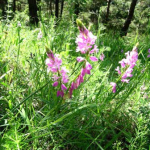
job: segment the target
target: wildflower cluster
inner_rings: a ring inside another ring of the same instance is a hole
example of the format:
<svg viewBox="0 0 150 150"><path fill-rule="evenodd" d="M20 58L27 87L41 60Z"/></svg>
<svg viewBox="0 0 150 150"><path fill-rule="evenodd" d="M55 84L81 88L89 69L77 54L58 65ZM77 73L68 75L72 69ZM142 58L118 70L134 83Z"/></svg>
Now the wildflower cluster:
<svg viewBox="0 0 150 150"><path fill-rule="evenodd" d="M77 47L76 52L80 52L83 56L84 57L77 57L77 62L81 62L83 63L82 67L80 71L77 75L75 79L71 82L69 87L68 90L65 84L69 81L66 68L62 67L61 68L62 62L62 61L56 53L55 56L51 50L47 52L47 54L49 58L46 59L46 64L48 67L48 72L52 72L53 73L53 77L52 77L54 82L53 85L55 87L59 87L59 89L57 92L57 96L65 97L64 94L65 90L66 92L66 93L71 99L73 91L74 90L78 88L80 84L84 82L84 76L87 74L91 74L92 65L89 62L89 60L94 61L92 62L98 61L98 58L93 55L98 52L98 49L96 44L95 43L97 37L92 34L82 23L80 20L77 20L77 24L79 28L80 33L77 38L76 41ZM104 56L105 58L104 54L101 54L100 58L103 62ZM40 31L39 34L40 36Z"/></svg>
<svg viewBox="0 0 150 150"><path fill-rule="evenodd" d="M59 96L63 97L64 95L64 91L67 90L67 86L66 88L65 83L68 83L69 79L68 81L67 69L65 67L61 67L62 63L61 57L60 59L58 54L55 54L55 56L51 50L50 50L51 51L47 52L47 54L49 58L46 59L46 64L48 67L48 72L50 72L54 73L52 78L53 78L54 81L53 86L56 87L59 85L61 90L58 90L57 92L57 96Z"/></svg>
<svg viewBox="0 0 150 150"><path fill-rule="evenodd" d="M87 59L89 59L94 62L99 60L98 59L98 58L94 56L92 56L93 54L98 52L98 49L96 44L95 46L95 42L97 38L97 37L92 34L92 32L91 32L87 29L86 28L78 19L77 22L79 29L80 33L77 38L76 40L77 46L76 52L81 52L81 54L85 54L85 57L87 58L81 57L77 57L77 61L80 62L84 62L84 63L81 70L80 74L78 76L71 84L69 91L70 98L72 97L72 93L74 89L77 89L79 85L83 82L84 82L84 77L86 74L90 74L90 70L92 69L92 65L89 63Z"/></svg>
<svg viewBox="0 0 150 150"><path fill-rule="evenodd" d="M125 52L126 58L122 59L119 63L121 64L121 67L123 71L123 74L121 71L119 67L119 65L115 70L119 73L117 74L121 75L121 81L124 82L129 83L129 78L131 78L133 76L132 73L134 66L135 66L138 59L138 56L137 47L136 45L130 53L129 50L126 54ZM109 83L112 85L113 89L112 90L114 94L116 91L116 86L117 84L113 82Z"/></svg>

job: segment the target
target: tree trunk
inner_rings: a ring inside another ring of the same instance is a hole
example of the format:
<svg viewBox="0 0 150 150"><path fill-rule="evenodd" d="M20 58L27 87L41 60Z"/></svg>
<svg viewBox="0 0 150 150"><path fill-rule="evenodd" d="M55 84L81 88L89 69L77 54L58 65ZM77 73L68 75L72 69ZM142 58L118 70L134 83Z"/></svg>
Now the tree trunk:
<svg viewBox="0 0 150 150"><path fill-rule="evenodd" d="M57 19L59 15L59 0L55 0L55 15Z"/></svg>
<svg viewBox="0 0 150 150"><path fill-rule="evenodd" d="M127 18L122 29L121 30L121 36L126 36L127 34L128 29L134 14L135 7L138 0L132 0L130 7L129 13Z"/></svg>
<svg viewBox="0 0 150 150"><path fill-rule="evenodd" d="M107 8L106 19L106 24L108 22L109 18L109 13L111 0L108 0Z"/></svg>
<svg viewBox="0 0 150 150"><path fill-rule="evenodd" d="M77 18L79 14L79 2L76 2L75 5L75 12L74 12L76 15Z"/></svg>
<svg viewBox="0 0 150 150"><path fill-rule="evenodd" d="M53 15L52 6L52 0L50 0L49 5L50 15Z"/></svg>
<svg viewBox="0 0 150 150"><path fill-rule="evenodd" d="M28 0L29 7L29 11L30 23L32 24L36 24L37 25L39 20L37 14L37 10L38 8L37 7L36 0Z"/></svg>
<svg viewBox="0 0 150 150"><path fill-rule="evenodd" d="M61 16L62 18L64 4L64 0L62 0L61 3Z"/></svg>
<svg viewBox="0 0 150 150"><path fill-rule="evenodd" d="M7 18L7 14L6 10L7 12L7 7L8 1L6 0L1 0L0 2L0 6L2 10L2 18L5 19Z"/></svg>
<svg viewBox="0 0 150 150"><path fill-rule="evenodd" d="M16 0L13 0L13 11L15 14L16 8Z"/></svg>

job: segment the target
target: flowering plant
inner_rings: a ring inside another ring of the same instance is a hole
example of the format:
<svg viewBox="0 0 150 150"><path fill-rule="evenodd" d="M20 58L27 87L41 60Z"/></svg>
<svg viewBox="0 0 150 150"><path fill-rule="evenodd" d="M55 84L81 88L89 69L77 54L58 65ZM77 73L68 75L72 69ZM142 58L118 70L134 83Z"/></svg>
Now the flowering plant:
<svg viewBox="0 0 150 150"><path fill-rule="evenodd" d="M134 72L133 71L134 66L135 66L138 59L138 53L137 48L138 44L137 42L136 46L134 46L131 52L129 51L126 53L125 54L126 56L127 57L118 62L121 64L121 71L119 66L115 69L118 73L120 75L121 81L122 82L130 83L129 82L130 78L134 75L130 73ZM113 88L112 89L113 93L117 92L116 91L116 88L117 84L113 82L110 83Z"/></svg>
<svg viewBox="0 0 150 150"><path fill-rule="evenodd" d="M65 94L64 96L65 90L67 95L68 93L70 98L71 98L74 90L78 88L80 84L84 82L84 76L87 74L91 74L92 65L91 65L89 61L94 61L92 62L98 61L98 58L93 55L98 52L98 48L95 42L97 38L97 37L92 34L92 32L87 29L80 20L77 20L77 24L79 28L80 33L76 39L76 41L77 47L76 52L80 52L83 56L83 57L80 56L76 58L76 59L78 63L83 62L83 63L82 67L80 71L77 75L75 79L71 82L69 87L67 88L65 84L66 84L69 82L69 78L67 74L68 72L68 70L64 67L62 67L62 61L58 54L53 54L53 52L52 51L47 49L47 54L48 58L46 60L46 64L48 67L48 72L52 72L53 73L53 77L52 77L54 82L53 85L55 87L59 87L59 89L57 92L57 96L60 96L64 98ZM103 62L104 57L105 57L103 53L100 57L100 61L101 59Z"/></svg>

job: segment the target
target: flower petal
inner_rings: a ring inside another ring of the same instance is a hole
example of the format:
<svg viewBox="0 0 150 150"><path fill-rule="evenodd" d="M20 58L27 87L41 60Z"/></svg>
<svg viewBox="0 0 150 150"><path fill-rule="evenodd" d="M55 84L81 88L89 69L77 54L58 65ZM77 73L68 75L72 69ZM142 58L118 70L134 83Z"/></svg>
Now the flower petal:
<svg viewBox="0 0 150 150"><path fill-rule="evenodd" d="M57 81L53 83L54 88L55 87L58 86L58 81Z"/></svg>
<svg viewBox="0 0 150 150"><path fill-rule="evenodd" d="M67 88L63 83L61 86L62 91L67 90Z"/></svg>
<svg viewBox="0 0 150 150"><path fill-rule="evenodd" d="M78 62L81 62L85 60L83 57L78 57L76 58Z"/></svg>
<svg viewBox="0 0 150 150"><path fill-rule="evenodd" d="M96 56L92 56L91 55L90 60L96 62L94 61L98 61L98 58L94 57Z"/></svg>

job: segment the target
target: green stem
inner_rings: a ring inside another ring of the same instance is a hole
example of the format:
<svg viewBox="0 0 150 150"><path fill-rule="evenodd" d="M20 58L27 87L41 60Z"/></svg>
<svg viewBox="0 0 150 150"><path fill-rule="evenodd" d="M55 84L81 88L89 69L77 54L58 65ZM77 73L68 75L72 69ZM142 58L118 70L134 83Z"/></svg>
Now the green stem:
<svg viewBox="0 0 150 150"><path fill-rule="evenodd" d="M18 47L17 58L17 65L19 63L18 60L19 62L20 49L20 32L21 28L19 26L17 30L18 30L18 45L19 43Z"/></svg>

